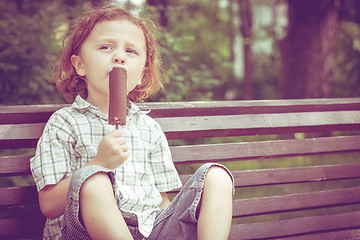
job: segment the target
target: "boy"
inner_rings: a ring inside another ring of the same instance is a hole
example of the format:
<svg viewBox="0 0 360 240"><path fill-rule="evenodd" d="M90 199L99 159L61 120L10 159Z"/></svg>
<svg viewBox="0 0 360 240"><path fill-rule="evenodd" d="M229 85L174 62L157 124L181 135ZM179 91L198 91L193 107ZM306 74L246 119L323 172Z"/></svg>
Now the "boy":
<svg viewBox="0 0 360 240"><path fill-rule="evenodd" d="M159 68L155 48L155 41L146 23L115 6L91 11L68 33L69 41L64 52L56 81L57 86L65 95L76 99L71 106L57 111L49 120L39 141L35 157L31 159L31 168L39 193L40 208L48 219L44 231L44 238L55 239L96 239L195 239L197 235L201 239L226 239L229 234L231 219L232 176L223 166L214 164L205 164L184 187L177 197L171 204L166 192L180 187L181 183L172 161L170 151L164 134L157 123L141 111L133 102L141 102L157 89L159 82ZM128 104L126 125L117 130L107 123L109 100L109 69L115 66L127 68L127 84Z"/></svg>

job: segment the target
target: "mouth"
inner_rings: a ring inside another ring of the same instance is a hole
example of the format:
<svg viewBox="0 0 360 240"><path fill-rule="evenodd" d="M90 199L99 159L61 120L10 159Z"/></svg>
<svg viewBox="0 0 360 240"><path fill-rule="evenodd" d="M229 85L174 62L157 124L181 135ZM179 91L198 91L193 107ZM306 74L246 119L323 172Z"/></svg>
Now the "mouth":
<svg viewBox="0 0 360 240"><path fill-rule="evenodd" d="M114 64L108 68L108 72L110 73L113 69L113 68L120 67L118 68L122 68L126 70L127 70L127 67L124 65L118 64Z"/></svg>

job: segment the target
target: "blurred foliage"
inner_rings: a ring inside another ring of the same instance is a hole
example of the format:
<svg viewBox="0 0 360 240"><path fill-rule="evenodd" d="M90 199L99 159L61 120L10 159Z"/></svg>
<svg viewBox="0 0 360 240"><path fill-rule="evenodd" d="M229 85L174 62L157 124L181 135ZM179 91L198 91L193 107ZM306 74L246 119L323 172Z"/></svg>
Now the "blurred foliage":
<svg viewBox="0 0 360 240"><path fill-rule="evenodd" d="M225 91L230 86L232 77L232 64L229 59L230 53L230 41L228 37L231 30L227 27L228 23L227 9L218 7L218 1L189 1L173 2L168 5L166 10L168 19L168 25L160 29L161 33L160 37L161 49L160 49L163 61L165 88L165 94L159 95L152 98L152 100L180 101L222 99ZM156 16L157 11L157 7L148 7L146 10Z"/></svg>
<svg viewBox="0 0 360 240"><path fill-rule="evenodd" d="M338 45L336 46L335 53L336 58L335 59L333 71L334 71L334 81L332 89L332 95L335 97L358 97L360 92L360 25L354 22L348 21L344 21L339 24L338 41Z"/></svg>
<svg viewBox="0 0 360 240"><path fill-rule="evenodd" d="M55 19L51 19L54 12L51 14L41 1L2 1L0 9L0 17L1 15L0 28L1 35L0 42L0 74L1 78L0 93L0 102L5 104L12 103L24 104L30 99L42 102L44 95L53 94L52 88L44 81L50 75L51 67L49 64L53 63L54 47L55 41L53 41L53 36L49 35L54 27Z"/></svg>
<svg viewBox="0 0 360 240"><path fill-rule="evenodd" d="M339 24L337 38L337 44L334 53L335 59L333 67L334 75L334 81L332 87L332 97L359 97L360 93L360 1L354 0L341 1L339 12Z"/></svg>
<svg viewBox="0 0 360 240"><path fill-rule="evenodd" d="M74 1L64 0L49 1L43 0L36 1L26 0L6 0L0 2L0 104L6 104L55 103L63 102L63 97L50 82L53 76L53 67L59 55L64 30L71 24L73 19L79 15L86 7L85 1L78 0Z"/></svg>
<svg viewBox="0 0 360 240"><path fill-rule="evenodd" d="M243 93L241 79L237 79L233 74L232 49L233 27L228 1L222 0L212 1L208 0L156 1L151 2L166 2L166 6L156 5L148 5L140 6L140 12L151 17L155 23L159 23L160 11L165 9L166 26L159 26L160 52L162 59L164 74L165 90L151 97L149 101L174 101L207 100L242 99ZM52 103L64 103L63 97L50 82L53 76L53 67L58 59L64 34L78 16L85 10L93 6L99 6L108 0L54 0L50 1L42 0L37 1L25 0L2 0L0 6L0 105ZM356 0L344 0L340 2L338 37L334 53L332 97L355 97L360 95L360 46L359 9L356 4ZM257 51L253 53L253 86L255 99L273 99L280 98L280 66L275 27L270 23L257 29L261 34L254 33L254 41L273 41L271 52ZM271 5L268 0L251 1L253 10L266 7L271 11ZM139 12L139 8L130 1L116 1L118 5Z"/></svg>
<svg viewBox="0 0 360 240"><path fill-rule="evenodd" d="M165 93L152 97L153 101L208 100L221 100L228 99L227 93L232 93L230 99L243 99L242 81L237 80L232 71L233 65L231 58L231 39L233 35L227 6L222 4L229 1L214 1L204 0L200 1L188 0L181 1L167 1L166 9L168 20L168 25L163 27L161 39L165 70L166 74L165 81ZM356 20L360 14L360 8L355 8L356 0L345 0L340 2L339 27L336 48L334 52L333 73L332 97L355 97L360 95L359 48L359 24ZM280 87L280 79L281 69L279 52L277 43L279 36L278 27L270 23L257 29L259 33L254 33L254 42L272 40L272 52L259 51L253 52L253 95L255 99L276 99L281 98ZM259 1L251 1L253 9L267 7L269 11L275 1ZM159 7L150 8L155 20Z"/></svg>

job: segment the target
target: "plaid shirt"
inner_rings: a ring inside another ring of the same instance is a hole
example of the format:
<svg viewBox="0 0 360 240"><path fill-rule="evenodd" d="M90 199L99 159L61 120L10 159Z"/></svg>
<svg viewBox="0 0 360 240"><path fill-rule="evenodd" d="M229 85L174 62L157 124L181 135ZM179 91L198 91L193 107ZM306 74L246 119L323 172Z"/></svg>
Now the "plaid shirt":
<svg viewBox="0 0 360 240"><path fill-rule="evenodd" d="M134 214L138 217L139 230L144 236L148 236L151 232L158 207L162 200L160 193L181 187L181 182L174 166L166 138L159 125L151 118L145 114L134 104L130 103L128 109L127 124L119 127L127 142L130 152L129 158L116 169L116 187L120 197L121 209L124 215ZM51 116L38 143L36 154L30 161L32 172L38 191L42 189L47 185L57 184L61 180L71 176L73 172L85 166L90 160L96 156L98 145L103 136L113 130L115 126L107 124L107 115L102 113L96 108L78 96L72 105L59 110ZM44 238L56 239L61 237L61 230L64 224L63 215L55 219L47 219L44 230Z"/></svg>

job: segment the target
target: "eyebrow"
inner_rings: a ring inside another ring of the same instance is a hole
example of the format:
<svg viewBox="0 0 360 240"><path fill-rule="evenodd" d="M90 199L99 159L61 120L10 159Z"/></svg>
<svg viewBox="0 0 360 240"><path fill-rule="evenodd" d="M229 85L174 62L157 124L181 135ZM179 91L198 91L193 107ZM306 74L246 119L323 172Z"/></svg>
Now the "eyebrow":
<svg viewBox="0 0 360 240"><path fill-rule="evenodd" d="M107 42L115 44L117 41L115 39L109 38L102 38L100 39L95 41L95 44L98 45L99 45L105 42L105 43ZM139 44L133 41L126 40L126 44L132 47L137 48L143 48L141 45L143 44ZM144 48L146 50L146 42Z"/></svg>
<svg viewBox="0 0 360 240"><path fill-rule="evenodd" d="M95 41L96 44L100 44L106 42L106 43L111 42L109 43L113 43L117 42L113 39L109 38L102 38L100 39Z"/></svg>

